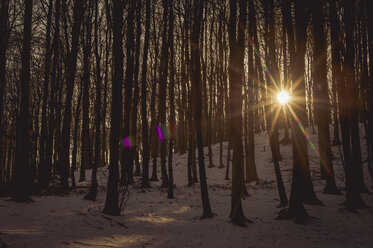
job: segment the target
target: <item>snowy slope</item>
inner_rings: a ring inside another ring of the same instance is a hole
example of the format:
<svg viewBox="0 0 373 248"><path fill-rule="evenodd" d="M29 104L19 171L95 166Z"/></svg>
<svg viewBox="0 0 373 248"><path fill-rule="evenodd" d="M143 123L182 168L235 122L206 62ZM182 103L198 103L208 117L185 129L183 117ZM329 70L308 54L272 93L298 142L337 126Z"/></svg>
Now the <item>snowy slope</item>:
<svg viewBox="0 0 373 248"><path fill-rule="evenodd" d="M15 203L0 197L0 247L329 247L373 247L373 211L369 209L360 210L359 213L351 213L344 210L340 204L345 200L345 196L322 195L323 183L320 178L318 157L309 145L311 169L315 190L325 206L306 206L308 213L315 217L305 225L297 225L290 221L275 220L279 209L274 208L279 202L277 192L274 171L266 134L258 134L256 138L256 160L258 173L260 180L258 184L254 183L248 185L250 196L243 201L245 215L254 222L244 229L231 224L228 217L230 209L230 181L224 180L225 168L206 168L210 200L213 211L217 216L211 219L199 220L202 210L199 184L187 187L186 154L174 156L175 199L167 199L166 190L158 188L161 182L151 182L152 188L144 191L135 186L130 189L130 196L125 209L119 217L108 216L101 214L105 197L104 190L107 168L99 169L100 189L97 202L83 201L84 192L88 189L79 189L68 196L61 197L53 196L34 196L35 203ZM291 178L291 145L281 146L283 160L280 164L289 197ZM335 173L338 187L344 187L344 174L338 147L333 147ZM213 149L215 166L219 161L219 143ZM368 205L373 206L373 195L362 195ZM371 188L372 184L364 164L367 186ZM310 134L312 142L317 145L317 135ZM225 164L226 158L226 142L223 157ZM365 140L362 139L362 147L365 151ZM89 181L78 185L89 185ZM87 170L87 179L91 173Z"/></svg>

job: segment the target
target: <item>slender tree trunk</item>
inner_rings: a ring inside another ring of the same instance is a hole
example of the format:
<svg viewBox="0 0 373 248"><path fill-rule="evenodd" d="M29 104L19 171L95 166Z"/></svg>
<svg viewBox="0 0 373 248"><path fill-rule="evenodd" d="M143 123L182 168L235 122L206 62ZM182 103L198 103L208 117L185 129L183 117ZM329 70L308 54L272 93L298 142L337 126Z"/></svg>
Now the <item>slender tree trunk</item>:
<svg viewBox="0 0 373 248"><path fill-rule="evenodd" d="M309 174L309 161L306 134L302 132L306 120L305 86L304 75L305 70L304 61L304 57L306 49L306 21L305 12L306 0L301 0L296 2L295 3L295 11L296 51L294 41L292 38L289 39L290 55L292 67L292 81L298 83L293 85L293 92L297 92L297 95L292 97L297 98L296 107L288 106L291 113L292 142L293 162L293 173L290 198L289 203L289 208L281 211L278 218L281 219L295 219L295 223L305 223L309 218L303 204L309 196L309 188L312 183ZM288 37L294 37L292 24L288 26ZM288 2L287 8L290 7L290 2ZM313 199L317 199L315 195Z"/></svg>
<svg viewBox="0 0 373 248"><path fill-rule="evenodd" d="M247 107L248 107L247 119L248 125L247 129L248 137L248 144L246 158L247 163L246 176L246 182L257 181L258 179L255 160L255 152L254 129L254 104L255 106L254 95L258 93L254 91L255 87L255 76L254 62L255 56L253 52L253 46L249 43L248 50L248 70L249 74L248 79L248 103ZM251 0L249 2L249 31L250 35L256 32L256 15L254 6L254 2Z"/></svg>
<svg viewBox="0 0 373 248"><path fill-rule="evenodd" d="M71 118L71 113L72 97L74 85L76 70L76 66L77 58L79 47L79 43L80 29L83 17L83 10L84 0L77 0L75 1L73 17L74 22L72 30L72 45L71 50L68 56L68 62L66 76L66 88L65 111L62 127L62 133L61 148L60 152L59 161L61 168L61 186L64 190L68 188L68 179L70 163L69 155L70 151L70 140Z"/></svg>
<svg viewBox="0 0 373 248"><path fill-rule="evenodd" d="M158 146L159 142L158 141L157 135L155 131L156 130L156 126L158 123L158 117L156 117L156 111L155 113L156 105L156 99L158 79L157 75L158 67L158 59L155 59L153 72L154 76L153 77L153 81L151 91L152 92L150 105L151 111L151 117L150 138L150 142L152 142L149 147L153 148L153 157L152 176L150 180L151 181L158 181L157 172L157 166ZM158 58L159 54L159 45L158 38L154 33L154 44L155 48L154 49L155 57ZM153 19L153 31L155 34L156 30L156 22L154 17ZM155 8L153 8L153 16L155 16Z"/></svg>
<svg viewBox="0 0 373 248"><path fill-rule="evenodd" d="M233 149L232 170L232 186L231 207L230 218L234 224L243 226L249 220L244 216L241 199L244 194L244 179L243 181L244 170L243 163L244 165L242 138L242 78L244 75L244 67L243 63L244 57L244 32L242 27L246 27L247 10L246 9L246 1L240 0L239 3L239 21L238 36L236 39L237 21L237 1L230 1L229 35L229 44L230 52L228 73L229 71L230 91L230 124L229 139L232 144Z"/></svg>
<svg viewBox="0 0 373 248"><path fill-rule="evenodd" d="M371 99L373 99L373 16L369 13L368 9L369 10L373 8L373 2L371 1L366 1L367 5L367 11L368 23L367 22L368 28L368 40L369 48L368 46L369 60L369 83L370 81L369 88L367 95L368 94L367 98L371 100L367 100L367 108L368 124L367 124L369 132L368 143L369 143L368 148L368 152L370 160L370 168L372 179L373 177L373 164L371 160L372 160L373 156L373 102Z"/></svg>
<svg viewBox="0 0 373 248"><path fill-rule="evenodd" d="M274 97L272 92L270 92L266 94L267 96L267 100L272 104L266 107L267 121L267 130L269 137L269 141L276 178L279 196L280 198L280 205L277 207L285 207L288 203L288 201L282 177L280 168L279 163L282 159L280 153L279 143L278 124L278 116L282 109L282 106L275 102ZM268 32L267 43L268 41L268 71L271 73L267 73L267 87L273 91L276 91L279 86L276 85L278 70L277 64L275 56L275 25L274 0L267 0L265 6L267 17L266 24L267 22L266 32Z"/></svg>
<svg viewBox="0 0 373 248"><path fill-rule="evenodd" d="M170 54L170 64L169 62L170 70L170 74L169 78L170 82L169 87L170 114L169 119L169 124L170 128L169 132L171 132L170 136L169 145L168 149L169 149L168 159L169 179L169 183L168 194L167 198L174 198L174 194L173 187L174 189L173 172L173 168L172 161L174 145L174 139L172 131L175 124L175 92L174 94L175 86L175 67L174 62L175 64L174 53L174 19L173 4L173 0L170 0L169 5L170 5L169 28L169 34L168 34Z"/></svg>
<svg viewBox="0 0 373 248"><path fill-rule="evenodd" d="M327 44L324 32L324 22L322 13L324 8L322 0L315 0L312 5L313 28L314 46L313 57L314 55L314 61L318 61L315 65L313 77L317 85L314 95L318 102L315 105L315 115L317 119L318 129L319 152L320 160L321 173L324 177L326 181L326 185L324 191L325 193L334 194L338 194L340 193L336 186L333 169L332 158L330 143L329 121L330 117L330 106L328 93L327 70Z"/></svg>
<svg viewBox="0 0 373 248"><path fill-rule="evenodd" d="M89 0L86 7L87 8L86 17L85 23L83 27L84 32L84 36L82 36L83 50L83 79L82 77L83 85L83 111L82 134L82 157L80 171L80 177L79 182L86 181L85 170L86 169L92 168L92 148L90 134L89 106L90 106L89 100L90 76L90 61L92 46L91 38L92 28L92 13L91 15L92 7L92 0Z"/></svg>
<svg viewBox="0 0 373 248"><path fill-rule="evenodd" d="M5 141L3 144L3 139L5 131L4 126L3 119L4 97L4 93L6 82L6 60L7 62L6 54L8 43L8 22L9 0L1 0L0 25L0 33L2 34L0 37L0 138L0 161L5 161L5 157L2 157L6 150L5 147ZM1 187L1 181L0 183L0 189ZM5 162L4 165L5 170Z"/></svg>
<svg viewBox="0 0 373 248"><path fill-rule="evenodd" d="M202 104L201 97L201 71L200 52L199 47L201 24L202 20L203 6L204 6L203 1L198 0L194 0L194 22L193 26L191 40L196 45L192 47L191 54L193 63L191 76L192 80L192 93L194 96L195 106L194 104L195 122L196 137L198 149L199 172L200 176L201 195L203 208L203 212L202 219L206 218L210 218L214 216L212 212L208 195L208 192L206 176L204 160L204 156L202 134L201 120L202 116L201 110Z"/></svg>
<svg viewBox="0 0 373 248"><path fill-rule="evenodd" d="M46 164L45 155L46 148L47 130L47 107L49 91L50 64L52 53L52 49L50 45L51 41L51 28L52 20L53 0L50 0L48 7L47 21L46 34L46 50L45 54L44 77L43 93L42 116L42 121L40 139L40 145L39 156L40 160L38 168L39 176L39 184L44 187L48 186L49 182L48 177L48 168Z"/></svg>
<svg viewBox="0 0 373 248"><path fill-rule="evenodd" d="M125 87L124 111L123 122L123 137L130 138L131 132L131 119L132 93L134 74L134 52L135 48L134 41L134 18L136 6L135 2L128 2L129 6L127 21L127 42L126 46L127 50L126 57ZM122 147L122 153L121 162L122 168L121 181L121 185L133 184L133 164L131 164L131 155L129 147Z"/></svg>
<svg viewBox="0 0 373 248"><path fill-rule="evenodd" d="M138 159L138 155L139 143L137 139L137 120L138 120L137 116L138 112L139 96L139 88L140 79L139 81L140 59L141 35L141 12L142 8L141 1L138 1L136 9L136 41L135 56L134 79L134 90L133 95L134 93L132 104L132 108L131 115L132 113L131 122L132 122L131 137L133 137L134 143L130 149L130 160L131 168L133 168L134 161L136 166L135 168L135 172L134 176L140 176L141 174L140 165Z"/></svg>
<svg viewBox="0 0 373 248"><path fill-rule="evenodd" d="M90 190L87 195L85 195L84 199L89 200L96 200L98 183L97 180L97 170L100 166L101 158L100 159L101 151L100 153L101 142L100 138L101 132L101 84L102 80L101 73L101 60L99 51L98 47L99 43L98 28L98 1L96 1L94 8L95 21L94 26L94 50L96 61L96 107L95 105L96 113L95 148L94 163L93 163L91 179L91 185Z"/></svg>
<svg viewBox="0 0 373 248"><path fill-rule="evenodd" d="M29 105L30 101L30 67L31 45L31 40L32 32L31 34L32 16L32 0L25 0L24 27L23 33L22 56L21 83L21 90L20 113L17 117L16 124L16 149L14 175L14 186L13 199L17 202L27 202L31 201L28 189L29 179L28 171L29 167L30 131Z"/></svg>
<svg viewBox="0 0 373 248"><path fill-rule="evenodd" d="M213 11L211 18L212 18L210 30L209 35L210 33L210 68L211 66L210 73L208 82L209 84L209 99L208 101L210 105L209 108L207 115L207 131L208 137L207 135L208 141L207 139L208 145L208 153L209 163L208 167L210 168L214 167L213 161L212 156L213 158L212 149L212 143L213 143L215 139L213 139L214 132L213 127L213 92L214 82L215 82L213 78L214 70L214 59L212 46L213 44L214 22L215 15L215 11L213 8L212 12ZM206 61L207 59L207 52L206 54Z"/></svg>
<svg viewBox="0 0 373 248"><path fill-rule="evenodd" d="M142 66L142 71L141 94L141 102L142 136L142 144L143 148L142 153L142 164L143 166L142 181L141 188L150 188L149 179L149 160L150 156L149 135L147 115L147 64L149 45L150 21L151 9L150 0L146 0L146 10L145 31L144 46Z"/></svg>
<svg viewBox="0 0 373 248"><path fill-rule="evenodd" d="M73 138L73 142L72 159L71 178L72 185L72 189L75 189L76 187L75 175L75 171L77 167L77 163L78 137L78 130L80 118L80 109L82 94L82 90L83 84L81 84L76 110L75 123Z"/></svg>
<svg viewBox="0 0 373 248"><path fill-rule="evenodd" d="M118 163L119 155L119 145L120 123L122 112L121 105L122 107L122 95L123 69L123 43L122 39L123 15L124 4L122 0L112 0L113 4L112 14L113 18L113 45L114 67L114 74L112 88L111 120L110 139L110 154L109 175L107 192L105 206L103 212L104 213L112 215L120 215L120 210L118 200L119 169Z"/></svg>
<svg viewBox="0 0 373 248"><path fill-rule="evenodd" d="M55 120L57 91L56 93L57 69L59 62L59 51L60 45L59 41L60 35L60 11L61 5L60 0L56 0L55 11L55 28L53 40L53 62L51 74L51 85L49 103L49 114L48 123L49 125L46 140L45 162L47 174L46 181L49 185L51 178L51 173L53 161L53 142L56 124Z"/></svg>
<svg viewBox="0 0 373 248"><path fill-rule="evenodd" d="M167 41L167 25L169 17L169 4L172 2L164 0L162 1L163 11L163 31L162 35L161 60L160 80L159 89L159 121L160 125L166 125L166 95L168 72L168 65L169 53L168 55L169 44ZM166 165L166 156L167 138L160 141L161 145L160 150L161 164L162 182L161 187L169 187L169 179L167 174Z"/></svg>
<svg viewBox="0 0 373 248"><path fill-rule="evenodd" d="M354 1L348 0L344 0L344 17L346 32L346 50L344 64L345 87L342 91L341 96L345 103L343 104L341 112L341 123L342 135L343 149L346 172L346 196L348 209L352 209L363 207L366 205L361 198L360 193L365 186L362 180L362 167L361 154L360 139L358 121L358 116L357 93L355 83L355 71L354 67L355 53L353 41L354 21L352 13L355 13Z"/></svg>

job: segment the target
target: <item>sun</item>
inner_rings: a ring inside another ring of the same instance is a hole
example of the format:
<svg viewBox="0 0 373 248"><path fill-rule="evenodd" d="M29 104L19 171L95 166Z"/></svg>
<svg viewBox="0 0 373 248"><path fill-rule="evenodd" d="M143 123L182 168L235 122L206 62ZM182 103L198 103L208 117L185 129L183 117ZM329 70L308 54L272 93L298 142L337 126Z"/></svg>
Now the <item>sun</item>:
<svg viewBox="0 0 373 248"><path fill-rule="evenodd" d="M280 104L286 104L289 100L290 99L290 95L285 91L282 91L277 94L277 99Z"/></svg>

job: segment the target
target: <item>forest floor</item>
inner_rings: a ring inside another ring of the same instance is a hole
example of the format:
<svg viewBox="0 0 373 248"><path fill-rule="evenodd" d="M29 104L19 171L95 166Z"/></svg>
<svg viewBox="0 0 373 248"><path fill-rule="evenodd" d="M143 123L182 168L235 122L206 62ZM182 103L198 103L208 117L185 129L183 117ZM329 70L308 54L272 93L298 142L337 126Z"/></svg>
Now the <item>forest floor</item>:
<svg viewBox="0 0 373 248"><path fill-rule="evenodd" d="M214 218L201 220L202 209L199 183L191 187L187 187L187 154L174 155L175 199L167 199L167 190L159 188L160 182L151 182L152 188L145 190L139 189L140 177L136 178L137 184L130 188L130 196L121 216L114 217L101 214L104 205L107 167L99 169L100 191L96 202L82 200L90 181L79 183L80 188L66 196L33 196L34 203L16 203L0 197L0 247L153 247L332 247L373 247L373 209L363 209L354 214L344 210L345 195L327 195L322 193L324 182L320 180L319 159L309 144L311 170L315 191L324 206L312 206L306 205L306 209L313 218L303 226L287 220L276 220L279 211L276 207L279 203L274 172L267 136L265 133L256 135L256 163L260 181L246 185L251 196L243 200L244 213L252 222L246 228L235 226L229 221L231 181L224 180L225 168L219 170L219 144L213 146L215 168L206 168L210 200L213 212L217 214ZM281 146L283 160L280 164L288 196L290 192L291 176L291 145ZM344 188L344 174L338 147L333 147L335 173L338 187ZM367 205L373 206L373 195L361 194ZM364 163L366 185L372 191L372 183ZM317 146L317 134L310 134L311 141ZM224 164L226 160L226 143L224 143ZM365 149L365 140L362 138L362 148ZM90 179L90 170L85 175ZM208 166L207 152L206 148L206 161Z"/></svg>

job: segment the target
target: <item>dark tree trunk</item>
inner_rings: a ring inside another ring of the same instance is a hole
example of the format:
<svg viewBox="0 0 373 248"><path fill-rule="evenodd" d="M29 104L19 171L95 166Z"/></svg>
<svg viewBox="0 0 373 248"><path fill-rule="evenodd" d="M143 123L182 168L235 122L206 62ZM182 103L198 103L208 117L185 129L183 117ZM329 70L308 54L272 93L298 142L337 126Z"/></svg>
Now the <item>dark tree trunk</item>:
<svg viewBox="0 0 373 248"><path fill-rule="evenodd" d="M146 12L145 31L144 46L142 66L142 71L141 94L141 102L142 136L142 144L143 148L142 153L142 160L143 166L142 181L141 188L150 188L149 179L149 160L150 156L149 135L147 115L147 64L149 45L150 21L151 9L150 0L146 0Z"/></svg>
<svg viewBox="0 0 373 248"><path fill-rule="evenodd" d="M6 161L4 156L3 158L3 154L5 154L5 142L3 143L4 132L5 134L3 119L4 97L4 93L6 81L6 54L8 43L8 22L9 0L1 0L0 25L0 33L2 34L0 37L0 138L0 162ZM2 185L2 179L0 179L0 189ZM3 170L5 170L5 163L1 163L4 164Z"/></svg>
<svg viewBox="0 0 373 248"><path fill-rule="evenodd" d="M168 194L167 198L174 198L174 192L173 187L174 189L173 176L173 169L172 160L174 144L174 139L172 131L175 124L175 98L174 94L175 84L175 67L174 62L175 64L174 53L174 21L173 2L174 1L170 0L169 6L170 4L169 29L169 34L168 34L170 54L170 64L169 62L170 70L170 74L169 78L170 82L169 87L169 102L170 109L169 124L170 128L171 135L170 133L168 161L169 183Z"/></svg>
<svg viewBox="0 0 373 248"><path fill-rule="evenodd" d="M340 145L341 143L339 137L339 124L338 113L339 93L337 97L338 82L344 79L341 70L341 59L340 54L341 48L341 44L339 36L339 30L340 28L339 19L336 6L336 1L332 0L329 3L330 23L331 45L332 67L332 74L333 98L334 126L334 130L333 145Z"/></svg>
<svg viewBox="0 0 373 248"><path fill-rule="evenodd" d="M213 160L212 147L212 143L213 143L215 139L213 139L214 132L213 127L213 101L214 101L213 97L214 77L213 79L214 73L214 59L212 46L213 42L214 26L215 11L213 8L212 13L213 11L211 18L212 18L210 30L210 65L211 68L208 82L209 84L209 99L208 101L210 105L209 108L207 115L207 131L208 153L209 163L208 167L210 168L214 167ZM207 57L207 52L206 54L206 59ZM207 85L207 80L206 83Z"/></svg>
<svg viewBox="0 0 373 248"><path fill-rule="evenodd" d="M48 186L49 182L48 177L49 179L48 173L49 173L45 158L46 145L47 133L47 113L49 90L50 65L52 53L52 49L50 45L51 41L51 28L52 20L53 0L50 0L48 7L47 21L46 34L46 50L45 54L44 77L43 93L42 114L42 121L40 139L40 143L39 156L40 160L38 168L39 176L38 180L40 185L44 187Z"/></svg>
<svg viewBox="0 0 373 248"><path fill-rule="evenodd" d="M373 2L371 1L366 1L367 3L367 11L368 23L367 22L368 28L368 40L369 48L368 46L369 60L369 73L370 71L369 78L369 89L367 94L368 94L367 98L371 100L367 100L367 106L368 128L369 132L368 143L369 143L368 148L368 152L370 160L370 169L372 177L373 179L373 164L371 160L372 160L373 156L373 101L370 99L373 99L373 15L371 15L368 11L369 10L373 8Z"/></svg>
<svg viewBox="0 0 373 248"><path fill-rule="evenodd" d="M83 50L83 79L82 77L83 85L83 110L82 133L82 155L80 171L80 175L79 182L82 182L86 180L85 169L92 168L92 148L90 136L90 130L89 109L90 105L89 100L90 98L89 94L90 82L90 65L92 49L91 35L92 31L92 0L87 2L87 6L86 19L83 28L84 32L84 36L82 36Z"/></svg>
<svg viewBox="0 0 373 248"><path fill-rule="evenodd" d="M326 181L326 185L324 191L325 193L334 194L338 194L340 193L336 186L333 169L332 158L330 143L329 118L330 120L330 106L328 93L327 70L327 43L324 31L324 16L322 15L324 7L323 5L323 1L319 0L314 0L312 6L313 33L314 43L314 49L313 51L314 61L318 61L315 65L313 78L314 78L316 84L314 96L317 100L317 104L315 104L315 114L318 127L318 134L319 150L321 174Z"/></svg>
<svg viewBox="0 0 373 248"><path fill-rule="evenodd" d="M295 1L295 5L296 51L294 41L292 38L289 39L290 55L292 67L292 81L298 83L293 85L293 92L298 93L292 98L297 99L296 107L288 106L291 114L292 141L293 163L293 174L289 204L289 208L281 211L278 218L281 219L295 219L295 223L305 223L309 218L309 217L303 205L310 196L310 187L313 192L312 183L309 174L309 161L306 134L301 131L305 129L306 117L305 87L304 74L305 69L304 62L304 57L306 49L306 25L307 27L305 12L306 0ZM294 37L293 29L292 25L288 25L288 37ZM313 198L318 200L313 193ZM288 7L290 7L290 2L288 2Z"/></svg>
<svg viewBox="0 0 373 248"><path fill-rule="evenodd" d="M110 139L110 154L109 175L107 192L105 206L103 212L104 213L112 215L120 215L120 210L118 200L119 170L118 164L119 154L119 144L120 124L122 112L122 95L123 69L123 43L122 39L123 15L124 4L122 0L113 0L113 8L112 12L113 20L113 44L114 66L114 74L112 88L111 120Z"/></svg>
<svg viewBox="0 0 373 248"><path fill-rule="evenodd" d="M230 52L228 73L229 71L230 105L230 122L229 141L232 145L233 150L232 167L232 186L231 207L230 218L234 224L243 226L249 220L244 216L241 199L244 194L245 184L243 179L244 173L244 158L242 140L242 79L244 75L244 32L242 27L246 27L247 12L246 7L246 1L240 0L239 3L239 20L238 37L236 37L237 27L237 1L230 1L229 36L229 44Z"/></svg>
<svg viewBox="0 0 373 248"><path fill-rule="evenodd" d="M249 44L248 47L248 91L248 104L247 106L248 110L246 116L248 124L248 127L244 126L247 130L248 140L246 156L246 182L257 181L258 178L255 161L255 152L254 129L254 105L255 107L254 95L258 93L255 90L255 74L254 61L255 57L254 53L253 44ZM250 35L256 32L256 14L253 0L249 0L249 31ZM251 37L249 42L252 42Z"/></svg>
<svg viewBox="0 0 373 248"><path fill-rule="evenodd" d="M158 148L158 144L159 144L156 132L155 133L156 126L158 123L158 117L156 117L156 111L155 113L156 105L156 99L158 79L157 77L158 65L158 59L155 59L153 73L154 74L153 79L151 91L152 92L150 105L151 111L151 116L150 139L150 147L153 148L153 157L152 176L150 180L151 181L158 181L157 172L157 164ZM155 34L154 37L154 44L155 48L154 49L155 57L158 58L159 54L159 44L158 39ZM155 33L156 31L156 22L154 17L153 19L153 29ZM155 16L155 8L153 8L153 16Z"/></svg>
<svg viewBox="0 0 373 248"><path fill-rule="evenodd" d="M204 160L204 156L202 134L201 120L202 116L201 110L202 108L201 83L201 70L200 53L199 46L202 17L204 2L199 0L194 0L194 22L192 32L191 39L195 46L192 46L191 55L192 60L193 64L191 72L192 72L191 79L192 77L192 93L194 97L195 104L194 105L196 138L197 142L198 149L198 153L199 171L200 177L201 195L203 208L203 212L202 219L206 218L210 218L214 216L212 212L208 195L208 192L206 176Z"/></svg>
<svg viewBox="0 0 373 248"><path fill-rule="evenodd" d="M134 142L130 149L130 157L131 161L130 162L131 168L133 168L134 161L136 166L135 168L135 172L134 176L140 176L141 174L140 165L138 159L138 145L139 143L137 139L137 120L138 120L137 116L138 112L139 96L139 87L140 79L139 81L140 59L141 35L141 12L142 8L141 1L138 0L136 10L136 35L135 56L134 79L134 88L132 104L131 119L131 137L133 138Z"/></svg>
<svg viewBox="0 0 373 248"><path fill-rule="evenodd" d="M169 47L169 43L167 40L167 25L169 17L169 7L170 1L162 0L163 12L163 30L162 34L161 61L160 75L159 92L159 125L166 125L166 95L168 72L168 62L169 56L168 51ZM161 166L162 182L161 187L169 187L169 181L166 169L166 153L167 139L160 140L161 144L160 150Z"/></svg>
<svg viewBox="0 0 373 248"><path fill-rule="evenodd" d="M348 0L344 0L344 17L346 33L346 50L343 70L345 77L345 82L338 82L345 85L341 90L342 107L340 107L341 111L341 123L342 135L343 149L346 173L346 191L347 205L348 209L353 209L366 206L361 198L360 193L365 186L362 177L362 167L361 154L360 139L358 121L358 115L357 92L355 84L355 71L354 67L355 53L353 41L354 21L352 13L355 13L354 1Z"/></svg>
<svg viewBox="0 0 373 248"><path fill-rule="evenodd" d="M131 132L131 119L132 93L134 74L134 17L136 6L135 2L130 1L127 19L127 42L126 46L127 50L126 55L126 61L125 84L124 82L125 88L124 110L123 123L123 137L130 138ZM133 184L133 164L131 164L130 149L129 147L124 147L123 145L122 152L121 163L122 167L121 180L121 185Z"/></svg>
<svg viewBox="0 0 373 248"><path fill-rule="evenodd" d="M268 34L267 40L268 44L268 69L270 73L267 73L267 86L271 91L267 93L267 101L272 104L266 107L267 123L267 130L269 138L269 141L276 178L279 196L280 198L280 205L277 207L285 207L288 203L288 201L282 177L280 168L279 163L282 159L280 153L279 142L279 138L277 118L278 114L281 112L282 108L275 100L273 94L273 90L275 93L279 86L276 84L278 72L277 62L275 56L275 25L274 0L267 0L265 4L265 8L267 16L266 25L267 23L266 31Z"/></svg>
<svg viewBox="0 0 373 248"><path fill-rule="evenodd" d="M187 1L187 23L185 27L186 37L185 53L186 57L186 68L190 75L191 76L187 78L188 98L187 118L188 122L188 159L187 163L188 171L188 186L191 186L198 182L196 167L195 150L195 124L193 114L195 107L195 103L193 94L190 86L189 79L192 80L192 71L191 60L189 57L189 21L192 20L191 13L191 8L190 3L191 2Z"/></svg>
<svg viewBox="0 0 373 248"><path fill-rule="evenodd" d="M77 167L77 163L78 137L78 130L80 119L80 114L81 110L80 109L82 94L82 90L83 84L81 84L76 110L75 115L75 123L73 137L73 143L72 158L71 175L72 189L75 189L76 187L75 175L75 171Z"/></svg>
<svg viewBox="0 0 373 248"><path fill-rule="evenodd" d="M101 74L101 60L99 51L98 46L99 46L98 25L98 1L96 1L94 9L95 13L94 34L94 50L96 61L96 107L95 105L96 113L95 148L94 163L93 163L91 179L91 185L90 190L87 195L85 195L84 199L89 200L96 200L98 183L97 180L97 170L100 165L101 159L100 157L101 153L100 149L101 145L100 135L101 137L101 83L102 79Z"/></svg>
<svg viewBox="0 0 373 248"><path fill-rule="evenodd" d="M70 151L70 142L71 116L71 112L72 98L75 78L77 57L79 48L80 29L83 17L83 10L84 0L77 0L75 1L73 17L74 22L72 30L72 43L71 50L68 56L67 70L66 75L66 91L65 108L65 112L63 120L62 133L61 148L60 152L59 161L61 169L61 186L64 190L68 188L68 179L70 163L69 155Z"/></svg>
<svg viewBox="0 0 373 248"><path fill-rule="evenodd" d="M61 5L60 0L57 0L55 7L55 28L53 40L53 62L51 76L51 85L49 103L49 113L48 124L49 124L47 136L46 141L45 162L47 174L47 182L49 185L51 178L51 173L53 161L53 140L55 131L56 124L55 120L57 91L56 90L57 68L59 64L59 53L60 45L59 41L60 35L60 11Z"/></svg>
<svg viewBox="0 0 373 248"><path fill-rule="evenodd" d="M22 54L21 84L21 89L20 112L17 116L16 125L16 152L15 157L14 180L14 184L13 199L17 202L27 202L31 201L28 189L29 179L29 167L30 131L29 105L30 103L30 67L31 45L32 6L32 0L25 0L24 27L23 35Z"/></svg>

